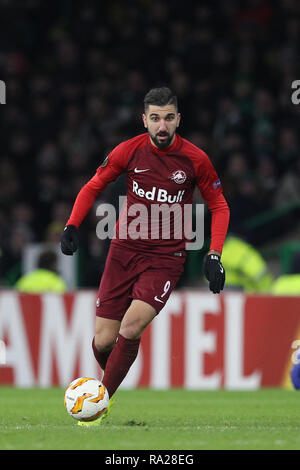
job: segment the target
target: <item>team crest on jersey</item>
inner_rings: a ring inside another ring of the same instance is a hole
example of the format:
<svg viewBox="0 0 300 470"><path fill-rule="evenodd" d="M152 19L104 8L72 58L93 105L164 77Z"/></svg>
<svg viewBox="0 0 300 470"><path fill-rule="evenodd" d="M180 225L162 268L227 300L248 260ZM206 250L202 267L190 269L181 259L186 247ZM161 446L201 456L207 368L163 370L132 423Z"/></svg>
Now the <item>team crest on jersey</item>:
<svg viewBox="0 0 300 470"><path fill-rule="evenodd" d="M182 170L176 170L172 175L171 179L178 184L181 184L185 182L187 177L185 172Z"/></svg>

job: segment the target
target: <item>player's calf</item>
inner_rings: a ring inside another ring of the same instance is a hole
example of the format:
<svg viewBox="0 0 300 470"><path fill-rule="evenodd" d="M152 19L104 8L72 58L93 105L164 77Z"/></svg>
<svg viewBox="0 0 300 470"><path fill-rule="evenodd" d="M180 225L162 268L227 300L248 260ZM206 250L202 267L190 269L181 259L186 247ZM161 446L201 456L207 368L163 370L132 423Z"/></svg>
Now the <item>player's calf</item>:
<svg viewBox="0 0 300 470"><path fill-rule="evenodd" d="M108 358L115 344L119 329L120 322L113 322L109 320L97 318L96 321L96 328L95 335L92 342L92 347L94 355L103 372L105 369Z"/></svg>
<svg viewBox="0 0 300 470"><path fill-rule="evenodd" d="M110 397L114 394L117 389L122 382L136 358L139 350L140 339L130 339L126 338L119 334L118 339L115 346L108 359L103 380L102 379L103 383L107 389Z"/></svg>
<svg viewBox="0 0 300 470"><path fill-rule="evenodd" d="M94 356L99 365L102 370L102 374L103 374L106 366L107 361L112 350L112 348L108 350L104 351L98 350L98 349L95 344L95 338L93 338L92 345ZM102 376L103 379L103 375Z"/></svg>

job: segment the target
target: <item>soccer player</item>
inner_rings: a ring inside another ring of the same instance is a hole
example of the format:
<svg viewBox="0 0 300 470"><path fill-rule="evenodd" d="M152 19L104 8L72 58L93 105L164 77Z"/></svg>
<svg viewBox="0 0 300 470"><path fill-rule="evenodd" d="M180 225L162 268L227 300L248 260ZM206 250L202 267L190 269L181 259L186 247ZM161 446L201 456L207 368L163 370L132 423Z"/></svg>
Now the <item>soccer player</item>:
<svg viewBox="0 0 300 470"><path fill-rule="evenodd" d="M116 234L111 243L99 289L96 310L95 334L92 344L94 355L104 373L103 382L111 398L125 377L137 355L143 331L165 305L183 271L186 257L185 236L178 236L183 221L175 210L168 238L161 235L166 224L162 217L153 216L152 209L164 204L166 208L175 205L181 209L192 203L194 187L198 187L212 215L210 248L206 256L204 271L212 293L220 293L224 286L225 272L220 259L229 223L229 209L223 194L219 177L206 153L176 133L181 117L178 111L177 99L168 87L150 89L144 99L144 112L142 119L147 132L123 142L114 148L97 170L95 174L79 192L61 238L61 249L65 255L72 255L78 247L78 228L93 205L98 194L122 173L127 172L127 199L116 226ZM147 216L143 215L139 237L130 237L129 224L135 221L133 207L141 207L147 209ZM150 226L154 221L155 235L151 237Z"/></svg>

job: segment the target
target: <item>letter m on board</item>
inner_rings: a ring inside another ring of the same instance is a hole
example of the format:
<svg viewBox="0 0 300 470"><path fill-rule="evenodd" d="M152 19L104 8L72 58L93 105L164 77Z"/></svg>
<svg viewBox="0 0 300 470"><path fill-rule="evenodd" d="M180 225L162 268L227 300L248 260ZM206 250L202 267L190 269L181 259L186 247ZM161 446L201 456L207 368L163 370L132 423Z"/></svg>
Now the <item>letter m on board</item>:
<svg viewBox="0 0 300 470"><path fill-rule="evenodd" d="M6 86L4 81L0 80L0 104L6 104Z"/></svg>

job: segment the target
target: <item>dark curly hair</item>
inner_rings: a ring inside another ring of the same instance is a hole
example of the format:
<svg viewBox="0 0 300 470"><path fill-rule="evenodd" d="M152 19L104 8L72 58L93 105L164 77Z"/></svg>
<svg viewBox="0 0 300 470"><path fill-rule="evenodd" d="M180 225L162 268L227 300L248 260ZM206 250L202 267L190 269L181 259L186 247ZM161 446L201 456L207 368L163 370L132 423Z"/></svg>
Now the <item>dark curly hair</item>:
<svg viewBox="0 0 300 470"><path fill-rule="evenodd" d="M163 106L167 105L172 104L176 107L176 111L178 108L177 97L175 96L171 90L167 87L162 87L158 88L153 88L145 95L144 102L144 107L145 113L147 112L149 105Z"/></svg>

